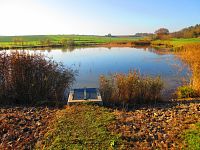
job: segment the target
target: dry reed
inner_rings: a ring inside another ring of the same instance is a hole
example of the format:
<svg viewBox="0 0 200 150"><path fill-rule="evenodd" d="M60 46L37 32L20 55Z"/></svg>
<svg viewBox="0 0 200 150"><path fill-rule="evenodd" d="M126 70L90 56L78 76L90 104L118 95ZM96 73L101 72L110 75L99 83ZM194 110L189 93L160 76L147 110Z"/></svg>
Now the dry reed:
<svg viewBox="0 0 200 150"><path fill-rule="evenodd" d="M161 92L163 87L163 83L159 77L154 78L146 76L142 76L139 72L135 71L130 71L127 75L125 74L115 74L108 77L107 77L103 75L100 77L100 89L102 97L105 103L106 102L114 104L129 104L146 103L155 102L161 99Z"/></svg>
<svg viewBox="0 0 200 150"><path fill-rule="evenodd" d="M2 103L6 100L11 100L10 102L14 103L25 104L33 104L39 101L58 101L62 100L64 91L65 89L70 87L74 80L75 80L74 71L68 68L66 68L60 63L58 63L47 57L41 54L36 53L32 54L28 52L24 51L16 51L11 53L3 52L0 53L0 100Z"/></svg>
<svg viewBox="0 0 200 150"><path fill-rule="evenodd" d="M199 96L200 94L200 44L198 43L194 43L196 44L189 44L185 45L182 49L178 54L178 55L182 60L188 64L189 64L190 68L192 72L192 75L190 83L190 87L195 90L198 94Z"/></svg>

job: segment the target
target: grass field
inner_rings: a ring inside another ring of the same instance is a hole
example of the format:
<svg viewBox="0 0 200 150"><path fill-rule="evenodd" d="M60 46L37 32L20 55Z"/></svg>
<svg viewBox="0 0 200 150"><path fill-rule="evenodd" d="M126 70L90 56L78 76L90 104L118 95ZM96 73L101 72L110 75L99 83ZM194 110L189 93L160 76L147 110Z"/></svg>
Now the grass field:
<svg viewBox="0 0 200 150"><path fill-rule="evenodd" d="M0 36L0 47L3 48L21 47L25 47L50 46L63 46L65 41L73 41L73 44L77 46L85 45L89 45L104 44L112 42L129 42L137 40L139 38L131 37L112 37L100 36L82 35L32 35L29 36Z"/></svg>
<svg viewBox="0 0 200 150"><path fill-rule="evenodd" d="M162 46L170 48L179 48L187 44L200 43L200 38L191 38L185 39L181 38L179 39L175 38L171 38L173 39L165 40L156 40L151 42L152 45L155 46Z"/></svg>

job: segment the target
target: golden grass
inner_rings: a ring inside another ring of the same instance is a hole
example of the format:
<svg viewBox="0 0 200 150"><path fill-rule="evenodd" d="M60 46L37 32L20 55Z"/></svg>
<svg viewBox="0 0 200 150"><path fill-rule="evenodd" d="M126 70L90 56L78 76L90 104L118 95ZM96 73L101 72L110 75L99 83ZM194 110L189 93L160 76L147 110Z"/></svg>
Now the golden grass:
<svg viewBox="0 0 200 150"><path fill-rule="evenodd" d="M31 54L25 51L20 51L22 52L17 51L10 53L6 53L5 51L0 53L0 103L8 99L14 103L27 104L34 104L40 101L45 101L52 100L61 101L63 97L64 90L70 86L73 82L75 78L73 70L66 68L60 63L54 61L46 56L37 53Z"/></svg>
<svg viewBox="0 0 200 150"><path fill-rule="evenodd" d="M102 97L105 103L106 102L113 104L132 104L141 103L156 102L156 101L161 99L161 91L163 87L163 84L159 77L154 78L145 76L142 76L139 72L135 71L130 71L127 75L125 74L115 74L108 77L104 76L100 76L100 89Z"/></svg>
<svg viewBox="0 0 200 150"><path fill-rule="evenodd" d="M192 72L191 83L190 81L190 86L199 93L200 93L200 43L192 43L194 44L189 44L185 45L182 49L178 54L178 55L182 60L188 64L189 64L190 68Z"/></svg>

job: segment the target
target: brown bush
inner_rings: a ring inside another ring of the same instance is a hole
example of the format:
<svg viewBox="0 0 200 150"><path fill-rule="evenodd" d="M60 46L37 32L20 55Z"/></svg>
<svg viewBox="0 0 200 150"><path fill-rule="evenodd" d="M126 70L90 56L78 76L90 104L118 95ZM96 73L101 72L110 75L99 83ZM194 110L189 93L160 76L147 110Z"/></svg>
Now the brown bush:
<svg viewBox="0 0 200 150"><path fill-rule="evenodd" d="M106 102L114 104L129 104L144 103L155 102L161 99L161 91L163 87L163 84L159 77L154 78L145 76L142 76L139 72L135 71L134 72L130 71L127 75L125 74L115 74L108 77L102 76L100 78L100 90L102 97L103 101Z"/></svg>
<svg viewBox="0 0 200 150"><path fill-rule="evenodd" d="M34 53L30 54L29 52L21 51L16 51L11 53L3 52L0 53L0 101L2 102L6 100L11 100L12 103L29 104L33 104L40 101L47 101L49 100L54 101L58 101L62 100L64 91L67 87L68 89L75 79L75 72L69 68L65 68L62 63L58 63L47 57L41 54Z"/></svg>

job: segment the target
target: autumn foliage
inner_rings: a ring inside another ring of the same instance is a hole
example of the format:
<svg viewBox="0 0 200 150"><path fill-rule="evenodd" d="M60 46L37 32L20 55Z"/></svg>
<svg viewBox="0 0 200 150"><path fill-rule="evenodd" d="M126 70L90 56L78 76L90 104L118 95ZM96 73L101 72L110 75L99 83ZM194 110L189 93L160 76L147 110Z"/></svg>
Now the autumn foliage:
<svg viewBox="0 0 200 150"><path fill-rule="evenodd" d="M177 32L175 32L171 33L172 37L177 38L196 38L200 37L200 24L196 24L195 26L191 26L183 29Z"/></svg>

